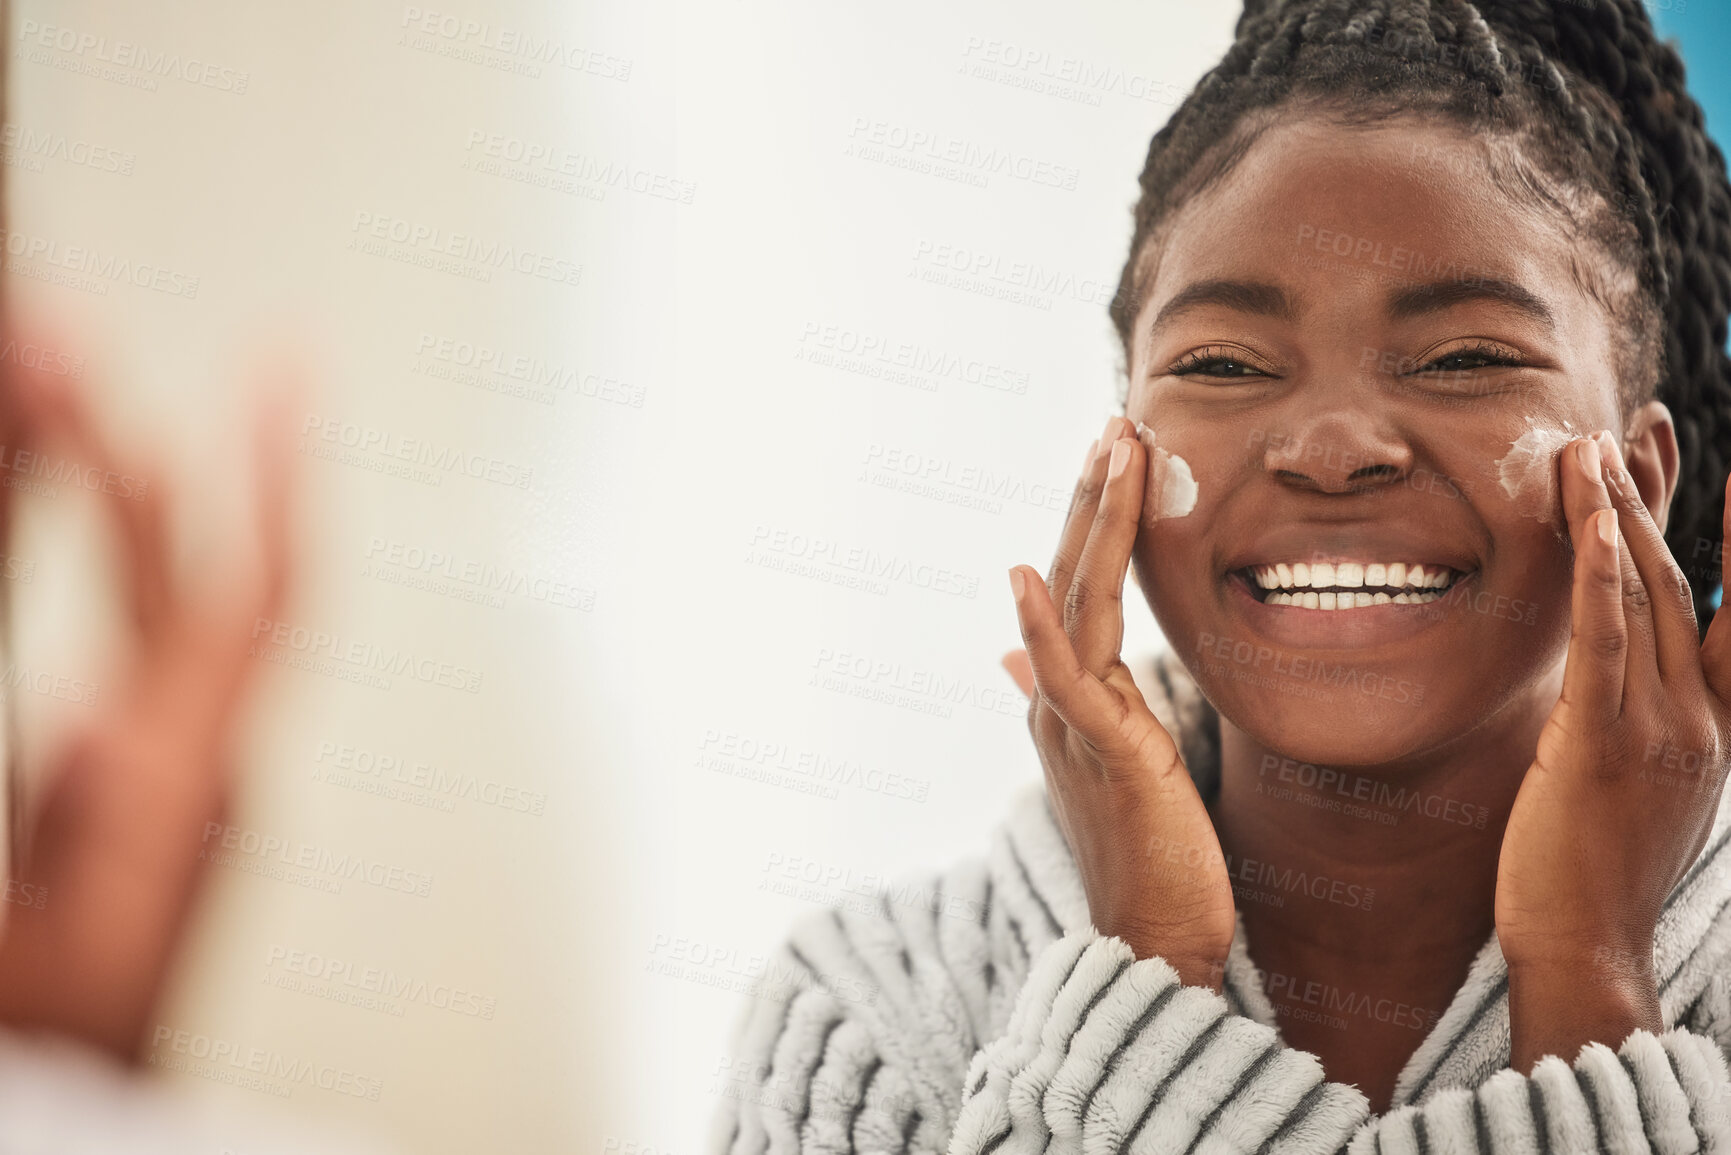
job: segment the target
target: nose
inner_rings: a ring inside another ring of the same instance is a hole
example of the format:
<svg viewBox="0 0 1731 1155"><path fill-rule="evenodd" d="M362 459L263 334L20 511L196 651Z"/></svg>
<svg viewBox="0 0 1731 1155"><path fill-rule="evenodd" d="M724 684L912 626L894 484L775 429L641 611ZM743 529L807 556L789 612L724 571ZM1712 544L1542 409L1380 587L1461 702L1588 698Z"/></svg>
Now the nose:
<svg viewBox="0 0 1731 1155"><path fill-rule="evenodd" d="M1402 438L1380 428L1371 415L1350 411L1338 411L1318 415L1285 432L1266 436L1262 467L1281 484L1325 494L1363 493L1387 486L1406 477L1412 467L1412 449Z"/></svg>

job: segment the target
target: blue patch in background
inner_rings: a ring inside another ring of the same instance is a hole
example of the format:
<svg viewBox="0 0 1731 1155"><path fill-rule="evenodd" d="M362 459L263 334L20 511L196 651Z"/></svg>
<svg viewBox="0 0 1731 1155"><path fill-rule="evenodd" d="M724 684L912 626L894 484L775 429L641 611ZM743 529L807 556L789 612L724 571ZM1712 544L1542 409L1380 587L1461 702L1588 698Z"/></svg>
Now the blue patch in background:
<svg viewBox="0 0 1731 1155"><path fill-rule="evenodd" d="M1726 131L1731 130L1731 72L1725 67L1731 48L1731 8L1722 0L1647 0L1646 7L1661 39L1672 41L1679 47L1685 63L1687 87L1705 111L1708 132L1725 152Z"/></svg>
<svg viewBox="0 0 1731 1155"><path fill-rule="evenodd" d="M1731 71L1726 62L1731 59L1731 5L1724 0L1646 0L1646 8L1661 39L1673 42L1683 56L1687 88L1704 110L1707 131L1723 153L1731 154L1727 147L1727 134L1731 132ZM1716 589L1710 601L1715 610L1721 605L1723 586Z"/></svg>

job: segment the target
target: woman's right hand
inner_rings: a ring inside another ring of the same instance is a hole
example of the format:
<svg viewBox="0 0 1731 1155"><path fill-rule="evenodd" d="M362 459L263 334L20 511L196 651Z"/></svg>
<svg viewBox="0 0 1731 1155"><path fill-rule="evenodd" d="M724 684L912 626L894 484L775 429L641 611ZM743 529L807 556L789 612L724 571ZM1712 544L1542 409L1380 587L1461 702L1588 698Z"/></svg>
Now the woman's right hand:
<svg viewBox="0 0 1731 1155"><path fill-rule="evenodd" d="M1029 565L1011 567L1010 577L1033 680L1028 723L1043 766L1052 807L1078 866L1096 930L1123 939L1140 958L1159 956L1175 967L1184 983L1218 989L1237 921L1228 872L1210 816L1171 737L1149 709L1120 654L1123 635L1122 594L1141 518L1148 456L1127 419L1115 415L1088 453L1047 582Z"/></svg>

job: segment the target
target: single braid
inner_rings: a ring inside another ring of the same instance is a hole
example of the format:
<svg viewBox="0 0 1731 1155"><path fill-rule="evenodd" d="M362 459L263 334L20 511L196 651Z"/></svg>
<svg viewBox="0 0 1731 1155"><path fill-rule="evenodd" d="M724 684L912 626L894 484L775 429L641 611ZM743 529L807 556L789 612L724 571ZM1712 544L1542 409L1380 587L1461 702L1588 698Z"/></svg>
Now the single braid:
<svg viewBox="0 0 1731 1155"><path fill-rule="evenodd" d="M1656 396L1669 407L1677 426L1681 465L1666 540L1689 576L1704 631L1718 584L1724 479L1731 460L1731 359L1726 353L1727 315L1731 310L1731 189L1722 152L1707 134L1701 107L1687 92L1683 62L1674 48L1659 41L1639 0L1246 0L1231 47L1150 142L1133 217L1133 240L1110 311L1129 363L1132 325L1148 282L1160 226L1178 207L1225 174L1284 106L1308 101L1358 125L1415 112L1440 114L1469 129L1513 134L1522 144L1522 155L1556 186L1596 193L1604 208L1581 225L1586 234L1637 278L1632 300L1606 303L1629 332L1618 381L1627 409ZM1541 183L1522 179L1521 191L1556 205Z"/></svg>

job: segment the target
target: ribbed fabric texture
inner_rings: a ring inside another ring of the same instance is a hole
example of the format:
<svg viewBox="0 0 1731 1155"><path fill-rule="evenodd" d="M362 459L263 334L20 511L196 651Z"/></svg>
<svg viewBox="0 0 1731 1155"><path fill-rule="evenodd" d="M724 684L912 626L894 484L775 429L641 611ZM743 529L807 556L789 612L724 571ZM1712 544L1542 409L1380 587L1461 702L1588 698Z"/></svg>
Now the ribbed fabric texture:
<svg viewBox="0 0 1731 1155"><path fill-rule="evenodd" d="M1616 1049L1593 1043L1571 1064L1549 1056L1527 1078L1509 1067L1507 970L1494 934L1477 956L1460 991L1400 1074L1391 1111L1374 1117L1358 1089L1326 1080L1316 1057L1284 1045L1239 925L1221 993L1183 985L1161 958L1136 960L1127 944L1092 930L1077 870L1039 788L1030 788L995 835L989 853L924 882L930 905L883 904L877 916L850 910L820 911L799 920L742 1015L730 1057L738 1079L714 1119L711 1155L949 1151L950 1155L1152 1155L1157 1152L1259 1155L1279 1153L1573 1155L1580 1152L1731 1153L1731 1000L1724 972L1731 949L1731 807L1723 804L1707 849L1667 902L1654 943L1665 1033L1635 1032ZM1218 780L1218 723L1180 663L1168 653L1138 674L1151 706L1176 737L1205 797Z"/></svg>

